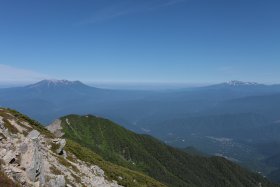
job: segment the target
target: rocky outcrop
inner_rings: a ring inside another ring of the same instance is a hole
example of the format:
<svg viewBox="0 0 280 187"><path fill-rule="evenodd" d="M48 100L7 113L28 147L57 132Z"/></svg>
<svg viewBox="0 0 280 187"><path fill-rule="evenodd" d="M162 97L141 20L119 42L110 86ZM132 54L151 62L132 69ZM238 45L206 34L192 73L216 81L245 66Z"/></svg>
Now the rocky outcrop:
<svg viewBox="0 0 280 187"><path fill-rule="evenodd" d="M36 130L32 130L24 141L20 146L22 151L21 154L23 161L22 163L22 167L26 169L27 176L28 176L31 181L35 182L37 177L40 176L40 184L44 184L45 181L43 175L39 175L44 172L43 171L43 160L42 156L41 147L39 140L40 133Z"/></svg>
<svg viewBox="0 0 280 187"><path fill-rule="evenodd" d="M57 153L61 155L65 154L66 152L65 153L64 148L66 144L66 143L65 139L61 139L59 142L59 148L57 149Z"/></svg>
<svg viewBox="0 0 280 187"><path fill-rule="evenodd" d="M56 138L38 131L31 127L33 126L26 121L20 120L7 111L0 110L0 168L9 178L25 187L75 187L85 186L90 187L116 187L120 186L116 182L112 182L107 180L103 170L97 166L85 162L78 159L72 154L65 151L66 140L61 138ZM53 127L55 131L60 130L59 120ZM72 158L71 161L67 159L67 155ZM62 136L61 132L55 135ZM10 129L14 129L13 133Z"/></svg>
<svg viewBox="0 0 280 187"><path fill-rule="evenodd" d="M65 134L62 132L61 121L62 120L58 119L56 120L51 124L46 127L47 129L55 135L55 137L61 137Z"/></svg>

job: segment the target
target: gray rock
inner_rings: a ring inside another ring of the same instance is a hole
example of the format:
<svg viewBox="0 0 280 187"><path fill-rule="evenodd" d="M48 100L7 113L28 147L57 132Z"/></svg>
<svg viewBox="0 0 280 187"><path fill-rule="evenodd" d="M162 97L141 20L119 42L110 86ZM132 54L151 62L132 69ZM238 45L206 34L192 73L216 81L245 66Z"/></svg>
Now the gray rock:
<svg viewBox="0 0 280 187"><path fill-rule="evenodd" d="M64 154L64 150L63 150L66 144L66 143L65 139L61 139L59 142L60 146L56 151L58 154L63 155Z"/></svg>
<svg viewBox="0 0 280 187"><path fill-rule="evenodd" d="M19 150L21 154L25 154L28 149L28 145L26 143L22 143L19 147Z"/></svg>
<svg viewBox="0 0 280 187"><path fill-rule="evenodd" d="M39 176L41 171L41 167L39 159L37 154L34 154L33 160L30 166L31 167L26 168L26 171L28 176L31 181L35 181L37 179L35 178Z"/></svg>
<svg viewBox="0 0 280 187"><path fill-rule="evenodd" d="M62 120L57 119L59 120L56 120L51 124L46 127L49 131L53 133L55 136L59 138L63 136L65 134L62 132L61 121Z"/></svg>
<svg viewBox="0 0 280 187"><path fill-rule="evenodd" d="M16 156L13 152L14 151L9 150L3 158L3 161L7 164L12 163L14 160L15 162Z"/></svg>
<svg viewBox="0 0 280 187"><path fill-rule="evenodd" d="M4 131L5 127L4 124L1 120L0 123L0 129L3 129Z"/></svg>
<svg viewBox="0 0 280 187"><path fill-rule="evenodd" d="M93 170L96 175L100 176L104 176L104 171L99 167L95 165L93 166L91 166L91 170Z"/></svg>
<svg viewBox="0 0 280 187"><path fill-rule="evenodd" d="M40 134L37 130L32 130L28 135L27 137L33 140L38 139L38 138Z"/></svg>
<svg viewBox="0 0 280 187"><path fill-rule="evenodd" d="M49 187L65 187L66 183L65 185L65 179L63 175L56 175L58 176L54 179L51 179L49 182Z"/></svg>
<svg viewBox="0 0 280 187"><path fill-rule="evenodd" d="M27 168L26 169L27 174L29 178L31 181L35 181L37 177L41 174L41 169L43 166L43 162L41 154L39 151L39 146L38 142L33 142L33 148L32 153L33 153L31 162ZM33 138L37 136L37 134L34 135L36 136L32 136Z"/></svg>

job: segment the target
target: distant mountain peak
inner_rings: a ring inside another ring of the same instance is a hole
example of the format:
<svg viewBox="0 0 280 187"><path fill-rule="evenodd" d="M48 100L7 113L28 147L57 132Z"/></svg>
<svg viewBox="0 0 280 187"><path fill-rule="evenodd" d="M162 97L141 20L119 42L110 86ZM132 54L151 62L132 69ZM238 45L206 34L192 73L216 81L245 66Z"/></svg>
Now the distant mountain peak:
<svg viewBox="0 0 280 187"><path fill-rule="evenodd" d="M72 81L66 80L62 79L64 80L51 79L49 80L43 80L37 83L41 83L56 84L62 84L67 85L78 84L76 83L83 84L79 81Z"/></svg>
<svg viewBox="0 0 280 187"><path fill-rule="evenodd" d="M48 80L43 80L34 84L28 85L27 88L38 88L42 87L46 88L57 87L63 87L80 86L86 86L86 85L79 81L75 81L61 80L52 79Z"/></svg>
<svg viewBox="0 0 280 187"><path fill-rule="evenodd" d="M232 80L230 81L229 81L223 84L225 84L231 86L248 86L259 85L259 83L253 82L245 82L236 80Z"/></svg>

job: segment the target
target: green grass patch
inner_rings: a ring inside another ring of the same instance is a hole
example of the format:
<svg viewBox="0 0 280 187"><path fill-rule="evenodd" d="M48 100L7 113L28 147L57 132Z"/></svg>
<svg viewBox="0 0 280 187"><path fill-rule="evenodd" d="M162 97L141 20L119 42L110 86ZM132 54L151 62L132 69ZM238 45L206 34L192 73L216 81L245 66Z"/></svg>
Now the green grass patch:
<svg viewBox="0 0 280 187"><path fill-rule="evenodd" d="M70 140L67 140L66 149L66 151L68 151L72 153L79 159L90 163L94 165L97 165L104 170L105 174L108 178L110 180L115 180L121 185L129 187L162 187L166 185L164 185L150 177L138 172L130 170L126 168L113 164L102 159L101 157L90 150ZM121 176L122 180L118 177Z"/></svg>

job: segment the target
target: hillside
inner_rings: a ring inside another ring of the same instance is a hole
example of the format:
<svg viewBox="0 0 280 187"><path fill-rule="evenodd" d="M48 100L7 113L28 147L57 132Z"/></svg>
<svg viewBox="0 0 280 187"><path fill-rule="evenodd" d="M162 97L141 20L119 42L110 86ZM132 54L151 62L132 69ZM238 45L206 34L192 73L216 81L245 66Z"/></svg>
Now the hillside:
<svg viewBox="0 0 280 187"><path fill-rule="evenodd" d="M94 116L89 115L85 116L71 115L60 118L47 128L52 131L58 136L70 139L90 149L99 154L106 160L133 170L145 173L169 186L258 186L260 183L263 186L274 186L265 179L259 175L250 172L223 158L217 157L208 158L204 157L190 155L179 150L166 145L152 137L145 135L140 135L132 132L114 123L109 120Z"/></svg>
<svg viewBox="0 0 280 187"><path fill-rule="evenodd" d="M59 187L106 187L135 186L148 187L152 186L157 187L165 187L161 183L143 174L111 163L106 161L101 157L95 153L70 140L55 138L55 136L37 122L15 111L1 108L0 111L0 161L0 186L17 186L32 187L36 186Z"/></svg>

